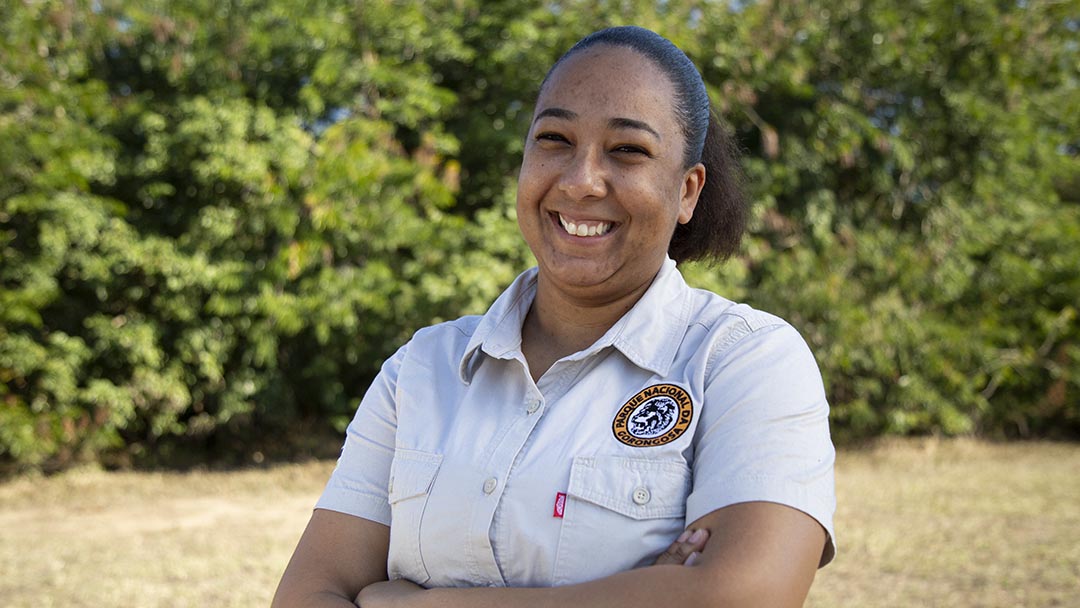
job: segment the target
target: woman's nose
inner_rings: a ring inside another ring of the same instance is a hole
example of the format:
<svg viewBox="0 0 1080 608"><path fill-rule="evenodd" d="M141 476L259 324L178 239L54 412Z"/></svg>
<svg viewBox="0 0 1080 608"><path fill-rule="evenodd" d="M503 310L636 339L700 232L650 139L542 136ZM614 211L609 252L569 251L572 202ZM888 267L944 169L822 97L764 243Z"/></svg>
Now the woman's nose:
<svg viewBox="0 0 1080 608"><path fill-rule="evenodd" d="M593 198L602 198L606 195L607 187L607 177L602 163L601 152L588 148L581 148L565 169L559 181L560 189L566 196L575 201Z"/></svg>

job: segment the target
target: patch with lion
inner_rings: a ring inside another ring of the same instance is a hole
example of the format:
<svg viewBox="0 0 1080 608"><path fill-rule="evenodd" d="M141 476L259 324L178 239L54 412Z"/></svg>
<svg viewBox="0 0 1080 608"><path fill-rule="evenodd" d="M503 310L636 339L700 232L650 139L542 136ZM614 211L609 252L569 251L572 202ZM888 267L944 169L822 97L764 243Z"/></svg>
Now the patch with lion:
<svg viewBox="0 0 1080 608"><path fill-rule="evenodd" d="M693 417L693 403L687 391L680 387L672 384L657 384L644 389L633 396L620 408L613 421L612 427L615 438L623 444L633 447L652 447L667 444L679 438L689 427Z"/></svg>

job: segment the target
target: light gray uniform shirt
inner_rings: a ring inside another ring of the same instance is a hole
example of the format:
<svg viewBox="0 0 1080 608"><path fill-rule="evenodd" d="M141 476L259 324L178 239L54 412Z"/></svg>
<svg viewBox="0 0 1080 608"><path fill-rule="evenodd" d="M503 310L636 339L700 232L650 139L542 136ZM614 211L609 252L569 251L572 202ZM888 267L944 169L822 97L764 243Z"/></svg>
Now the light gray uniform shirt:
<svg viewBox="0 0 1080 608"><path fill-rule="evenodd" d="M668 260L640 301L593 346L558 361L534 384L521 351L521 327L536 291L536 268L524 272L483 315L466 317L420 330L386 362L351 421L338 465L317 505L391 526L388 574L430 587L473 586L551 586L587 581L651 563L687 525L714 510L746 501L768 501L796 508L817 520L829 534L821 565L833 558L834 450L829 436L828 407L816 362L801 336L783 319L687 286L672 260Z"/></svg>

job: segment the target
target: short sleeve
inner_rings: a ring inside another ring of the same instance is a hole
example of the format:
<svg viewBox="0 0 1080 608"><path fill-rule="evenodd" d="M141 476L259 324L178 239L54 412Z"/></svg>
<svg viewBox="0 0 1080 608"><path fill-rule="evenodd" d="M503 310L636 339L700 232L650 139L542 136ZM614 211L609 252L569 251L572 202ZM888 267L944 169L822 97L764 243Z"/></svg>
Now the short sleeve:
<svg viewBox="0 0 1080 608"><path fill-rule="evenodd" d="M388 500L388 484L393 457L397 424L395 397L398 375L407 345L402 347L384 363L379 373L363 398L347 430L345 442L336 467L315 507L357 516L386 525L390 524L391 512Z"/></svg>
<svg viewBox="0 0 1080 608"><path fill-rule="evenodd" d="M803 511L821 524L829 536L819 566L827 564L835 555L833 516L836 502L833 470L835 455L829 432L828 407L818 366L801 335L789 325L777 319L777 323L747 332L740 340L714 354L708 373L701 417L694 442L693 487L687 502L687 523L717 509L737 503L760 501L782 504Z"/></svg>

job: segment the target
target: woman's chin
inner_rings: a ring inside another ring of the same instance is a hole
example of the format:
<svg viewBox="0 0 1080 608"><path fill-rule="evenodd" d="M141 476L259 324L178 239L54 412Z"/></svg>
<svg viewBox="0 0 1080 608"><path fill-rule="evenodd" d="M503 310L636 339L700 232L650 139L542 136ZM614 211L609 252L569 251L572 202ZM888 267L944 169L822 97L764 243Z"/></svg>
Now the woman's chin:
<svg viewBox="0 0 1080 608"><path fill-rule="evenodd" d="M607 260L597 260L560 256L548 263L540 265L540 272L546 279L569 288L586 289L603 287L615 273L615 267Z"/></svg>

